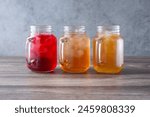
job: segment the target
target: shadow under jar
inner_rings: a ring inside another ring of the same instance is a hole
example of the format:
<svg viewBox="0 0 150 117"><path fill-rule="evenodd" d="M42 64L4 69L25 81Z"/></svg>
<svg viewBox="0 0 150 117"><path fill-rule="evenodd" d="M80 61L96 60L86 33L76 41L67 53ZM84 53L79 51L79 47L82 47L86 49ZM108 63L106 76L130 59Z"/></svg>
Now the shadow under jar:
<svg viewBox="0 0 150 117"><path fill-rule="evenodd" d="M119 73L123 68L124 59L124 55L123 48L124 50L123 44L123 40L120 35L120 26L116 25L112 26L98 26L97 29L97 34L95 38L93 40L93 64L94 68L97 72L104 73Z"/></svg>
<svg viewBox="0 0 150 117"><path fill-rule="evenodd" d="M64 26L64 34L60 39L59 57L60 65L63 71L71 73L83 73L87 71L90 65L90 40L88 36L86 35L85 28L84 26Z"/></svg>
<svg viewBox="0 0 150 117"><path fill-rule="evenodd" d="M50 72L54 70L57 64L57 41L56 37L52 34L52 30L51 26L30 26L31 33L29 37L27 38L26 45L26 61L28 68L34 71L46 72Z"/></svg>

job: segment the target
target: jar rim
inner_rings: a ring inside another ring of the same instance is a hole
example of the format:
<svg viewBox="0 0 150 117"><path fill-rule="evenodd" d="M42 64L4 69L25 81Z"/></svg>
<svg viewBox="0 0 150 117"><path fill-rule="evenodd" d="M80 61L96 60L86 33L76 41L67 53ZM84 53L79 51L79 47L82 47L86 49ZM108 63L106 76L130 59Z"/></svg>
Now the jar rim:
<svg viewBox="0 0 150 117"><path fill-rule="evenodd" d="M120 32L120 25L106 25L102 26L101 25L97 26L97 31L99 32L108 31L116 33L115 32L117 33L118 32Z"/></svg>
<svg viewBox="0 0 150 117"><path fill-rule="evenodd" d="M52 26L50 25L31 25L30 28L52 28Z"/></svg>
<svg viewBox="0 0 150 117"><path fill-rule="evenodd" d="M31 33L35 33L36 32L40 33L41 32L51 32L52 30L52 26L50 25L31 25L30 28Z"/></svg>
<svg viewBox="0 0 150 117"><path fill-rule="evenodd" d="M120 25L107 25L101 26L103 25L98 25L97 28L101 28L110 29L120 29Z"/></svg>
<svg viewBox="0 0 150 117"><path fill-rule="evenodd" d="M81 25L81 26L70 25L72 26L67 25L65 26L64 27L64 32L83 32L81 33L85 32L85 26Z"/></svg>

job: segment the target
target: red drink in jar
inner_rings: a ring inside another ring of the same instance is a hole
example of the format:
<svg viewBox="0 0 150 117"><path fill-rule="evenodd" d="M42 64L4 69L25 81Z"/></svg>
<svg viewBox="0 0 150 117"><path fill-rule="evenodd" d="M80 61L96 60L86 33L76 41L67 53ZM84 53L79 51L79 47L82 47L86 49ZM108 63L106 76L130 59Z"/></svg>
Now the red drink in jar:
<svg viewBox="0 0 150 117"><path fill-rule="evenodd" d="M57 41L56 37L52 34L51 30L51 26L31 26L31 33L30 37L27 38L26 47L26 61L28 68L34 71L50 72L54 70L57 64Z"/></svg>

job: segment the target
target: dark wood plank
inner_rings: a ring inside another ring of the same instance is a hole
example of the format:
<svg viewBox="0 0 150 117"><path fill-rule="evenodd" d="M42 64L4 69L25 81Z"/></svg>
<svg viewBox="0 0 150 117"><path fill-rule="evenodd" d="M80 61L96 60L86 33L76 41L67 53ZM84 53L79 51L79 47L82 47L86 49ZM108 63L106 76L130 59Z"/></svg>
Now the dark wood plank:
<svg viewBox="0 0 150 117"><path fill-rule="evenodd" d="M119 74L115 75L103 74L96 73L91 66L88 72L84 74L70 74L62 72L58 66L53 73L38 73L32 72L26 68L25 63L25 59L22 57L0 57L0 99L150 99L150 57L125 57L125 67L123 71Z"/></svg>

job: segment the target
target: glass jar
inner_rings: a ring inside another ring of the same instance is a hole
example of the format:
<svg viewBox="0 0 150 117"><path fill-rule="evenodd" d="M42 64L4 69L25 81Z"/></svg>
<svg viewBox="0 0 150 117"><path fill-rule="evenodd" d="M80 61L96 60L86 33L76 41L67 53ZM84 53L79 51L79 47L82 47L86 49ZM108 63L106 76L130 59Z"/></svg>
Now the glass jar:
<svg viewBox="0 0 150 117"><path fill-rule="evenodd" d="M95 38L93 40L93 64L94 68L97 72L106 73L118 73L122 70L124 61L124 55L123 48L124 50L123 44L123 40L120 35L120 26L116 25L114 26L98 26L97 29L97 34Z"/></svg>
<svg viewBox="0 0 150 117"><path fill-rule="evenodd" d="M82 73L87 71L90 65L90 40L88 36L86 35L85 28L84 26L77 26L79 27L73 26L64 26L64 35L60 38L60 42L59 57L60 65L63 71L71 73Z"/></svg>
<svg viewBox="0 0 150 117"><path fill-rule="evenodd" d="M57 64L57 40L53 33L52 35L52 30L51 26L30 26L31 35L27 38L26 45L26 61L28 68L34 71L50 72L54 70Z"/></svg>

